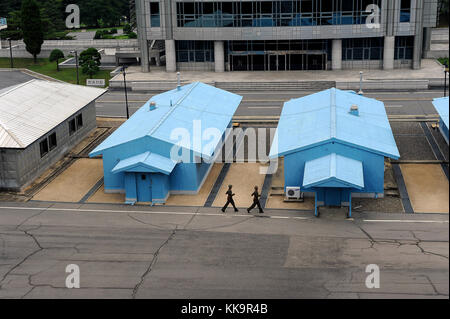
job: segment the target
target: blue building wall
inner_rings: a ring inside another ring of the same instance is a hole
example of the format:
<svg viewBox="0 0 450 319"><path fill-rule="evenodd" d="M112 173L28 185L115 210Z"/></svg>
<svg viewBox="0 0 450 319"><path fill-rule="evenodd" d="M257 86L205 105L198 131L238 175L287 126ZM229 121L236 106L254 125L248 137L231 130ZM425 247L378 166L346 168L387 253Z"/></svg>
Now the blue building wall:
<svg viewBox="0 0 450 319"><path fill-rule="evenodd" d="M371 152L363 150L337 142L330 141L329 143L285 155L284 160L285 187L290 186L298 186L302 187L305 163L308 161L322 157L332 153L334 153L363 162L364 182L364 188L361 190L353 190L353 192L368 193L377 193L382 194L384 191L384 156ZM305 192L316 191L316 189L301 189Z"/></svg>

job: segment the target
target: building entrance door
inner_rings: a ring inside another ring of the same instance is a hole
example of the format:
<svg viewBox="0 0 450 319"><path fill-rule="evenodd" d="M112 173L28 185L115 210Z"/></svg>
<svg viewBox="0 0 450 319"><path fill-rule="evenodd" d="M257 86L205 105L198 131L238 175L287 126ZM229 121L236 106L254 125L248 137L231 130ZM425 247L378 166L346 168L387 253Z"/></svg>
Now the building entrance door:
<svg viewBox="0 0 450 319"><path fill-rule="evenodd" d="M151 202L152 200L152 187L151 178L150 174L146 173L136 173L137 199L138 202Z"/></svg>
<svg viewBox="0 0 450 319"><path fill-rule="evenodd" d="M325 205L330 206L341 206L341 189L339 188L334 188L330 187L325 190Z"/></svg>

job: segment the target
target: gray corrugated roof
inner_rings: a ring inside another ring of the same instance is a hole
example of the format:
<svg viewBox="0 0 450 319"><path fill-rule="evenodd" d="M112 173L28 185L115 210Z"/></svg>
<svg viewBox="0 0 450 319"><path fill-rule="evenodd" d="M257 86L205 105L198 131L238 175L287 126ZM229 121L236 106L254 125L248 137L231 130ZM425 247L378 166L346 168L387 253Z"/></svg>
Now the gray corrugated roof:
<svg viewBox="0 0 450 319"><path fill-rule="evenodd" d="M104 89L92 88L62 83L39 80L33 80L3 91L0 95L0 148L24 148L43 136L69 117L106 92Z"/></svg>

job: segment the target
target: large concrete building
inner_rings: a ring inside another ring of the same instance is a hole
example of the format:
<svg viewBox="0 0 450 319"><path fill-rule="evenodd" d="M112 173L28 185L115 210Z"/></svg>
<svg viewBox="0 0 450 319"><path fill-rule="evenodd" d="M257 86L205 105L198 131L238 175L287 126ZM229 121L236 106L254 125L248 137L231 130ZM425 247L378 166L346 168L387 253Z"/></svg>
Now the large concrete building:
<svg viewBox="0 0 450 319"><path fill-rule="evenodd" d="M96 127L95 104L95 99L103 94L106 90L62 83L37 80L32 80L24 83L0 90L0 189L19 191L28 185L37 177L69 151L83 139Z"/></svg>
<svg viewBox="0 0 450 319"><path fill-rule="evenodd" d="M405 67L419 69L423 52L429 48L431 29L436 25L438 0L230 0L136 0L137 20L143 72L149 72L153 63L160 64L159 49L164 46L166 70L172 72L180 70L217 71L251 71L320 70L363 68L389 69Z"/></svg>

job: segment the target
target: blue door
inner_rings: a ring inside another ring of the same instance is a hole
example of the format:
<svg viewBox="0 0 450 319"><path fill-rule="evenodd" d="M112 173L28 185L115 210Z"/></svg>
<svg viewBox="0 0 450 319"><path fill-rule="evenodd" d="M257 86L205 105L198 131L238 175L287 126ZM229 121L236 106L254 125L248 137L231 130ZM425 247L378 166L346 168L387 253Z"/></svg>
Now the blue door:
<svg viewBox="0 0 450 319"><path fill-rule="evenodd" d="M152 196L151 181L150 174L144 173L136 173L137 193L137 201L140 202L151 202L152 200Z"/></svg>
<svg viewBox="0 0 450 319"><path fill-rule="evenodd" d="M327 188L325 191L325 205L328 206L341 206L341 189L339 188Z"/></svg>

